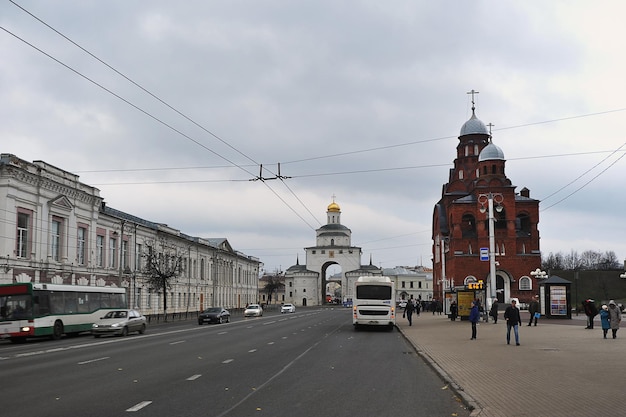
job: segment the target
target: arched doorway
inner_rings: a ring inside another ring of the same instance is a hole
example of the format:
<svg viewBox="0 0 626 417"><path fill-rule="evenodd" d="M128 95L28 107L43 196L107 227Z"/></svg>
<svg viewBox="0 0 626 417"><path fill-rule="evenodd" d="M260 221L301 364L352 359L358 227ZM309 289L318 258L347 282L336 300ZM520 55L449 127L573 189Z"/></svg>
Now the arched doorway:
<svg viewBox="0 0 626 417"><path fill-rule="evenodd" d="M322 266L320 291L321 300L322 304L332 304L342 300L342 277L343 275L341 265L336 262L327 262Z"/></svg>

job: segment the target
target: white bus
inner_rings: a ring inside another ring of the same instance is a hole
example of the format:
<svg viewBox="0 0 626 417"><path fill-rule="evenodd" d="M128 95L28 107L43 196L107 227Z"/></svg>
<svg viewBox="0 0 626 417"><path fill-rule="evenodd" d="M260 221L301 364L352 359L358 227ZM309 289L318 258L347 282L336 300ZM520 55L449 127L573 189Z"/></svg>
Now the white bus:
<svg viewBox="0 0 626 417"><path fill-rule="evenodd" d="M47 336L57 340L64 334L74 334L90 330L93 323L103 315L102 310L122 308L127 308L126 290L122 288L32 283L0 284L0 338L9 338L13 341L19 341L28 337Z"/></svg>
<svg viewBox="0 0 626 417"><path fill-rule="evenodd" d="M395 286L393 281L389 277L373 276L362 276L357 279L354 284L353 299L353 324L355 329L362 325L375 326L387 326L389 330L393 330L395 323Z"/></svg>

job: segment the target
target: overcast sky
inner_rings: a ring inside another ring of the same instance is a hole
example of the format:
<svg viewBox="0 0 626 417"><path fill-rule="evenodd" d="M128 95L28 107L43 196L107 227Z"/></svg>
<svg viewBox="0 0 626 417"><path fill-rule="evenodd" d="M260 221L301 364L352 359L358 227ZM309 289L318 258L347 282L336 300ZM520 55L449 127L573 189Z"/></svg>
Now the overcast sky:
<svg viewBox="0 0 626 417"><path fill-rule="evenodd" d="M29 161L40 160L79 175L82 182L97 187L109 206L199 237L226 237L235 249L260 258L270 273L305 261L304 248L315 245L315 229L326 223L326 209L334 196L342 211L342 223L352 230L352 244L363 248L362 262L384 267L421 264L431 267L431 214L454 161L460 128L471 115L470 89L476 90L476 114L485 124L493 123L493 140L507 158L506 174L519 191L525 186L540 203L541 252L614 251L621 262L626 256L624 179L626 175L626 53L626 3L622 1L373 1L153 1L3 1L0 5L0 150ZM253 181L263 164L263 178L277 177L277 163L284 180Z"/></svg>

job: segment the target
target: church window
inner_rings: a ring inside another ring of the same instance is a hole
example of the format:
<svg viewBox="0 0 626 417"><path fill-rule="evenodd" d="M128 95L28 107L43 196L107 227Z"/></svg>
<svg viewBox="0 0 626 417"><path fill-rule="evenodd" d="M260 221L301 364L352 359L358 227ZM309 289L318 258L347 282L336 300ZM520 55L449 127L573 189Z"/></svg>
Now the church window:
<svg viewBox="0 0 626 417"><path fill-rule="evenodd" d="M519 279L519 289L522 290L532 290L532 281L528 276L524 276Z"/></svg>
<svg viewBox="0 0 626 417"><path fill-rule="evenodd" d="M475 217L471 214L465 214L462 216L461 223L462 237L467 238L476 237L476 224Z"/></svg>
<svg viewBox="0 0 626 417"><path fill-rule="evenodd" d="M331 239L330 244L332 246L334 246L335 242L334 243L334 239Z"/></svg>
<svg viewBox="0 0 626 417"><path fill-rule="evenodd" d="M469 275L464 280L464 285L468 285L466 284L471 283L478 282L478 281L475 276Z"/></svg>
<svg viewBox="0 0 626 417"><path fill-rule="evenodd" d="M531 235L531 225L530 218L527 214L523 213L517 216L515 221L516 235L519 237L527 237Z"/></svg>
<svg viewBox="0 0 626 417"><path fill-rule="evenodd" d="M478 179L480 176L480 172L479 168L476 168L476 174L475 174Z"/></svg>
<svg viewBox="0 0 626 417"><path fill-rule="evenodd" d="M474 155L479 155L478 146L476 143L474 146Z"/></svg>
<svg viewBox="0 0 626 417"><path fill-rule="evenodd" d="M312 250L312 254L316 254L316 250Z"/></svg>
<svg viewBox="0 0 626 417"><path fill-rule="evenodd" d="M496 165L492 165L492 174L496 174L497 173L497 169Z"/></svg>
<svg viewBox="0 0 626 417"><path fill-rule="evenodd" d="M465 171L461 170L460 170L458 174L459 175L459 179L461 179L462 180L464 176L463 172Z"/></svg>
<svg viewBox="0 0 626 417"><path fill-rule="evenodd" d="M487 175L488 171L487 172L487 168L485 165L483 168L483 174L486 175Z"/></svg>
<svg viewBox="0 0 626 417"><path fill-rule="evenodd" d="M468 156L469 154L469 146L466 145L465 148L465 156Z"/></svg>
<svg viewBox="0 0 626 417"><path fill-rule="evenodd" d="M410 288L413 289L414 287L414 283L415 282L411 281L408 283L410 284Z"/></svg>

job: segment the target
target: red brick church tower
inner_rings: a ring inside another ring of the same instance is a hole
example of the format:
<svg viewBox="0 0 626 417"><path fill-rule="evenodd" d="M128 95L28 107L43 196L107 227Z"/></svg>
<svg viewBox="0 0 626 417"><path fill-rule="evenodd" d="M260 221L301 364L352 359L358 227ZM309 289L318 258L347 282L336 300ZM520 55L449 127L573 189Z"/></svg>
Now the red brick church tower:
<svg viewBox="0 0 626 417"><path fill-rule="evenodd" d="M434 207L432 223L434 293L436 298L442 298L445 289L466 284L473 281L483 281L487 289L484 294L489 298L494 294L501 303L508 303L511 297L517 297L522 302L527 302L539 292L537 280L530 273L541 266L538 225L539 221L538 200L530 198L530 192L526 187L515 193L516 188L506 176L504 152L493 143L491 134L483 122L476 117L472 90L472 116L461 128L454 167L450 169L448 182L443 185L441 198ZM491 276L492 262L484 260L487 255L485 249L489 249L489 255L495 254L495 280ZM489 205L491 199L494 224L491 234L489 224ZM487 299L487 307L492 304Z"/></svg>

